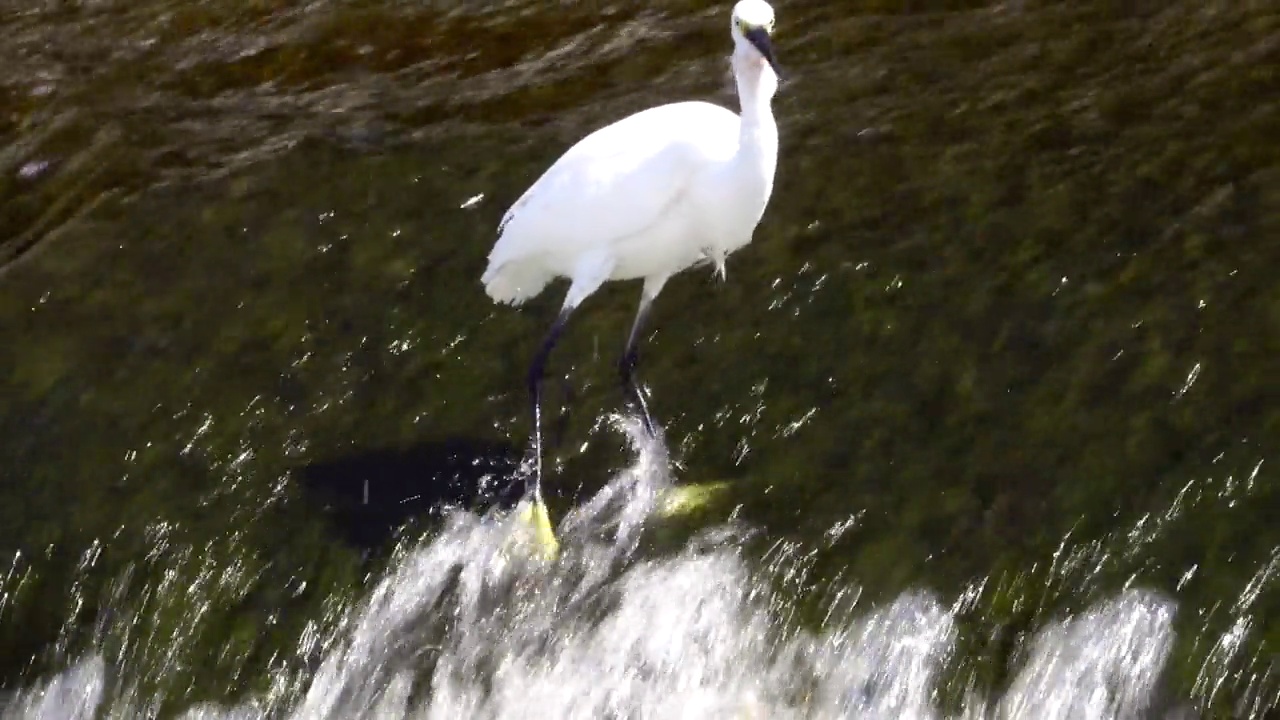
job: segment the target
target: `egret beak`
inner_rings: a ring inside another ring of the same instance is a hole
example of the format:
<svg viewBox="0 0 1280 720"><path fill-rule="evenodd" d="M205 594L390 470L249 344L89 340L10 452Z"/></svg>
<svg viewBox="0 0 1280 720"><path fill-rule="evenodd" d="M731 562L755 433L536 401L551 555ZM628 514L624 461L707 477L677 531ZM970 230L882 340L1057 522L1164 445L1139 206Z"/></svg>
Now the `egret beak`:
<svg viewBox="0 0 1280 720"><path fill-rule="evenodd" d="M780 80L783 78L783 73L775 57L769 34L767 30L763 28L752 28L743 33L744 37L756 48L770 65Z"/></svg>

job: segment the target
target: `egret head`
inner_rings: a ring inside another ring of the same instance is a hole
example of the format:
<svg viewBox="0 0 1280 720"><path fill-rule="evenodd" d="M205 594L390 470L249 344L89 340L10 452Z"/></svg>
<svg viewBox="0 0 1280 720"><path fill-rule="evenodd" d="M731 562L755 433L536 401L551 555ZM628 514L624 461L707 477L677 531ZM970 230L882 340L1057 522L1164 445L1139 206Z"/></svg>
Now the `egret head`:
<svg viewBox="0 0 1280 720"><path fill-rule="evenodd" d="M757 55L760 60L768 62L778 76L783 76L775 57L771 42L771 37L775 24L774 9L764 0L739 0L733 8L731 32L738 48Z"/></svg>

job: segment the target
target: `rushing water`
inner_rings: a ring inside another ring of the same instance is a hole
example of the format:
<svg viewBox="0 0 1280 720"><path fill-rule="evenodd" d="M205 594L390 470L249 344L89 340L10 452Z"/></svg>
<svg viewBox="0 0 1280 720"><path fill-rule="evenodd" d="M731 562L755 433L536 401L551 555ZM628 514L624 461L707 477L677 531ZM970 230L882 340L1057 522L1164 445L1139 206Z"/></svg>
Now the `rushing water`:
<svg viewBox="0 0 1280 720"><path fill-rule="evenodd" d="M551 360L548 493L565 554L548 565L509 553L512 476L529 439L523 369L559 302L558 287L520 311L490 305L477 283L501 211L570 142L601 123L656 102L700 96L729 104L727 5L672 0L650 3L80 0L7 4L0 13L0 709L6 717L451 717L1268 718L1280 703L1280 524L1277 513L1280 214L1280 17L1263 2L777 2L780 58L792 74L775 101L782 142L776 194L753 243L730 260L725 284L697 272L673 279L658 302L640 364L666 444L636 444L613 373L639 288L607 286L578 312ZM673 485L704 489L703 504L671 510L661 492Z"/></svg>
<svg viewBox="0 0 1280 720"><path fill-rule="evenodd" d="M856 589L845 587L830 595L822 627L816 634L787 627L793 606L770 580L803 576L802 548L777 546L758 563L743 555L736 542L741 530L726 524L706 529L674 556L650 560L636 555L642 532L670 478L660 448L648 447L596 497L573 511L561 528L567 552L550 567L513 550L511 521L453 513L437 537L405 546L359 604L343 610L332 634L305 633L299 652L316 658L304 673L279 672L270 692L232 708L208 704L188 710L182 718L587 718L634 717L691 718L1073 718L1185 717L1167 709L1157 694L1159 677L1172 648L1174 602L1156 593L1131 589L1042 629L1031 640L1007 690L994 699L966 689L959 707L944 714L938 706L944 664L956 648L956 610L928 593L906 593L876 608L859 605ZM18 695L9 711L14 718L94 718L104 707L115 718L148 714L148 697L136 694L129 677L113 673L101 655L92 654L46 683ZM144 652L164 655L168 647L144 648Z"/></svg>

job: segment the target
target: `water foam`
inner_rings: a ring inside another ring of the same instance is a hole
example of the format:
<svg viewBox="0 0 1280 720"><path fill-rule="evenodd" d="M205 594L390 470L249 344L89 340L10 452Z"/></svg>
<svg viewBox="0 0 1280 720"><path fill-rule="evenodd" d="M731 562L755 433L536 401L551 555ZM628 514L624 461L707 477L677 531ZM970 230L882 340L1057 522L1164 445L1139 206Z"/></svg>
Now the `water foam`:
<svg viewBox="0 0 1280 720"><path fill-rule="evenodd" d="M183 720L412 718L426 720L466 718L864 718L868 720L958 718L1115 719L1144 717L1173 640L1171 601L1136 589L1040 631L1006 692L994 702L970 691L960 711L945 716L938 706L939 677L959 634L953 611L928 593L908 593L877 609L849 603L832 611L820 631L805 631L788 622L795 605L768 580L786 563L786 551L764 560L747 556L733 526L710 528L673 556L647 557L639 551L643 531L670 476L661 449L640 444L637 462L564 520L560 527L563 555L552 564L506 553L511 519L454 511L435 535L400 549L384 576L358 605L345 612L336 636L325 641L321 660L300 678L277 678L280 691L237 707L203 704L186 710ZM153 703L110 695L107 663L91 655L60 674L13 697L4 717L78 719L151 716Z"/></svg>

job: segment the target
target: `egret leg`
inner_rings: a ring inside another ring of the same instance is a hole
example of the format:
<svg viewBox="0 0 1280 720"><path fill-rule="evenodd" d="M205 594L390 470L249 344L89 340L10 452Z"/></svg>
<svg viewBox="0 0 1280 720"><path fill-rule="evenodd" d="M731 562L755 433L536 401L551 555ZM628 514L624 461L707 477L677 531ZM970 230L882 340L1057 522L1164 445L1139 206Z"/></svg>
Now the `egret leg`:
<svg viewBox="0 0 1280 720"><path fill-rule="evenodd" d="M643 390L635 380L635 370L638 363L638 344L654 300L666 281L666 277L646 279L638 308L619 366L620 377L624 391L635 403L641 415L642 422L647 433L652 437L656 437L656 431Z"/></svg>
<svg viewBox="0 0 1280 720"><path fill-rule="evenodd" d="M651 306L647 298L642 298L619 365L620 378L624 391L638 408L646 433L652 437L656 435L653 422L649 412L643 389L635 380L635 370L638 363L638 342Z"/></svg>
<svg viewBox="0 0 1280 720"><path fill-rule="evenodd" d="M576 263L572 281L561 310L548 332L529 369L528 384L533 413L533 431L534 471L526 481L526 495L536 504L541 504L540 488L542 475L541 386L547 360L551 351L563 332L572 311L588 296L597 290L613 270L614 260L606 254L591 254L583 257Z"/></svg>
<svg viewBox="0 0 1280 720"><path fill-rule="evenodd" d="M534 467L533 472L526 481L526 496L540 502L540 486L542 470L541 401L541 386L546 364L551 351L563 332L573 307L567 306L562 309L546 335L530 366L528 377L528 386L532 407Z"/></svg>

